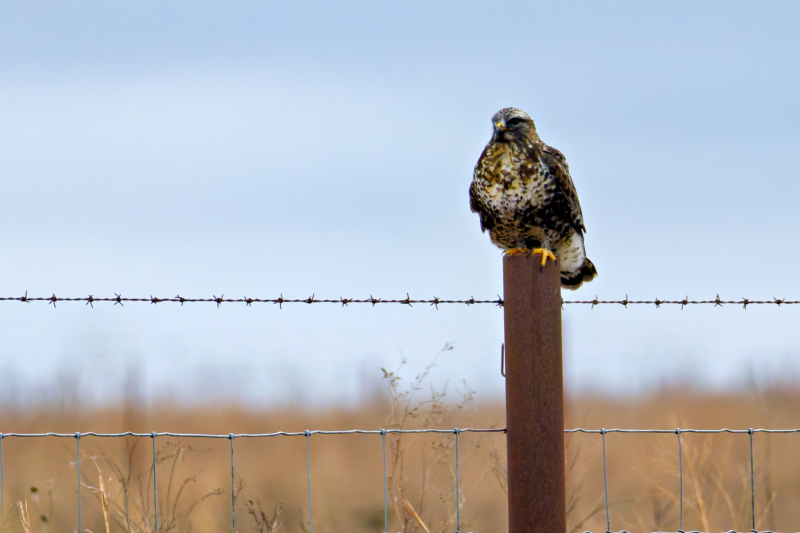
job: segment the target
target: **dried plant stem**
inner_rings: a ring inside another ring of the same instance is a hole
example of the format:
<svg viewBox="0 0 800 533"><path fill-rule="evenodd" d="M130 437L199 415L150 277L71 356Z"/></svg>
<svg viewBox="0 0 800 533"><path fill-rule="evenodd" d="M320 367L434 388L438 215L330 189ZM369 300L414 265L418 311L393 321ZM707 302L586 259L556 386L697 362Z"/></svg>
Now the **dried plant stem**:
<svg viewBox="0 0 800 533"><path fill-rule="evenodd" d="M683 436L679 436L682 442L682 447L686 462L692 482L692 486L698 506L699 519L700 519L702 531L710 531L709 526L709 521L707 516L705 503L697 476L694 469L694 463L690 449L683 440Z"/></svg>

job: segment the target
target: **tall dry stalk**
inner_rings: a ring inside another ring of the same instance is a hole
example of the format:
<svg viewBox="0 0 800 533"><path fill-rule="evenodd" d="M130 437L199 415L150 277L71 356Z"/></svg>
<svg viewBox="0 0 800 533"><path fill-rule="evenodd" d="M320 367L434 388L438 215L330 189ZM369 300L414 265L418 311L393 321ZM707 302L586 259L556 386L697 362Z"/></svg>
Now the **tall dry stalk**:
<svg viewBox="0 0 800 533"><path fill-rule="evenodd" d="M278 502L270 518L263 510L260 502L250 499L246 499L245 504L248 513L253 519L255 526L255 530L259 533L277 533L283 525L283 521L279 518L282 512L282 503Z"/></svg>
<svg viewBox="0 0 800 533"><path fill-rule="evenodd" d="M23 502L19 502L18 509L19 517L19 521L25 533L33 533L34 529L32 526L28 509L27 500Z"/></svg>
<svg viewBox="0 0 800 533"><path fill-rule="evenodd" d="M393 511L403 533L442 533L455 523L458 509L466 502L464 491L460 491L459 501L455 501L452 488L456 481L454 462L455 440L453 436L437 434L389 434L390 457L387 474L387 483ZM399 429L440 428L453 423L452 413L470 406L474 395L467 385L456 404L448 404L445 400L447 385L440 391L430 385L427 398L421 400L417 397L440 355L454 348L447 343L421 374L417 375L406 389L401 386L400 371L407 361L402 360L399 368L392 372L382 369L390 397L390 411L386 423L387 428ZM434 496L450 510L445 515L435 518L428 508L429 500ZM412 492L412 482L408 475L411 468L415 468L419 486L416 492ZM418 444L419 462L415 464L411 458L412 448ZM460 464L464 464L467 455L462 453L459 457Z"/></svg>
<svg viewBox="0 0 800 533"><path fill-rule="evenodd" d="M16 501L9 507L8 511L4 513L2 521L0 521L0 533L2 533L11 530L16 524L20 523L20 516L19 512L15 513L13 511L18 507L22 505L22 502ZM17 521L10 521L10 518L15 515L17 516Z"/></svg>
<svg viewBox="0 0 800 533"><path fill-rule="evenodd" d="M184 460L189 449L176 441L165 441L156 452L156 464L168 467L165 481L159 482L159 495L163 494L157 503L159 519L158 532L155 527L155 509L153 499L153 480L152 463L138 464L131 449L127 449L126 462L121 465L109 454L93 455L83 455L95 468L98 481L97 487L90 483L88 469L82 470L82 484L95 495L102 511L106 533L110 533L113 524L113 529L129 533L155 533L187 530L191 528L190 518L197 506L206 499L222 494L222 489L215 488L190 501L184 501L186 489L198 480L197 473L184 478L180 477L178 465ZM105 479L101 461L113 471L113 476Z"/></svg>

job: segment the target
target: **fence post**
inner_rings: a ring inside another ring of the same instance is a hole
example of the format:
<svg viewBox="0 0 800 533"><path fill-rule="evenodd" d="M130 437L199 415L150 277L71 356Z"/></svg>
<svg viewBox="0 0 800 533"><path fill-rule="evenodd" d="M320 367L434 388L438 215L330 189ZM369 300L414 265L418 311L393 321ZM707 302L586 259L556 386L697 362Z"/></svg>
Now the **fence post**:
<svg viewBox="0 0 800 533"><path fill-rule="evenodd" d="M566 519L562 350L560 277L558 267L551 261L541 270L541 255L527 257L521 254L503 258L506 396L509 533L566 533Z"/></svg>

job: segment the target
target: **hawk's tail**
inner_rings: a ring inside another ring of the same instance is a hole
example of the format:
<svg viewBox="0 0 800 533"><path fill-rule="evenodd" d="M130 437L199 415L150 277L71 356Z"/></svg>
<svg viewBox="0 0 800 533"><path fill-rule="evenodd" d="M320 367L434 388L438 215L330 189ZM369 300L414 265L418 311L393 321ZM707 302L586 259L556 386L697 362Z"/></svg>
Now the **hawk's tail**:
<svg viewBox="0 0 800 533"><path fill-rule="evenodd" d="M561 286L571 290L577 290L584 282L588 282L594 279L597 275L597 270L594 264L587 258L586 258L580 270L573 272L561 272Z"/></svg>

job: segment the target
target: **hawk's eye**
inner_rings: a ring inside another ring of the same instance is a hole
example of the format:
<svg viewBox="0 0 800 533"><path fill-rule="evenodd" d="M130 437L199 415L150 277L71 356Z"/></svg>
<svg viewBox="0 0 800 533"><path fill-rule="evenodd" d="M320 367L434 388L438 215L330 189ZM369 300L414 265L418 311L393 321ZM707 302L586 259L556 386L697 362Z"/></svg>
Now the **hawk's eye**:
<svg viewBox="0 0 800 533"><path fill-rule="evenodd" d="M516 117L511 119L506 123L510 126L516 126L522 123L524 119L520 117Z"/></svg>

